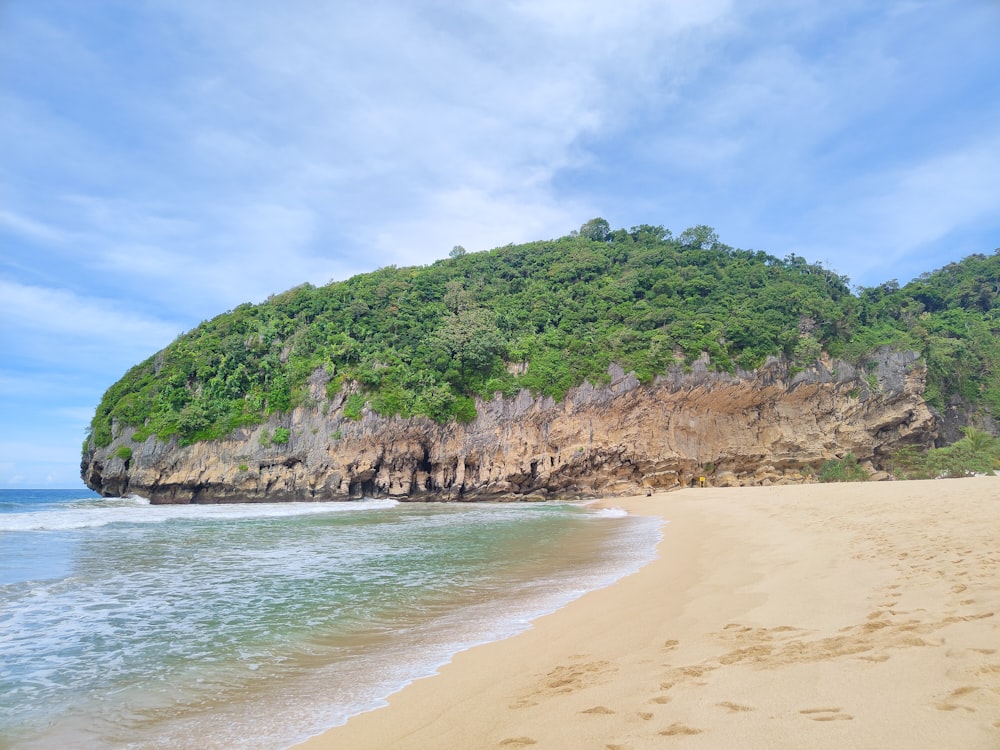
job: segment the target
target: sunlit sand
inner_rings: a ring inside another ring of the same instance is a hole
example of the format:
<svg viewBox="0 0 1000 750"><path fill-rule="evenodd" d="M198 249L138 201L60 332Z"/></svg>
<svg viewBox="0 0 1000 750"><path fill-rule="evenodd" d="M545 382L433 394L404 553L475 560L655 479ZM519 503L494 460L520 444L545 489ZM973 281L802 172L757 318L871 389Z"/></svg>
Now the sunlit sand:
<svg viewBox="0 0 1000 750"><path fill-rule="evenodd" d="M433 677L412 684L392 698L389 706L357 717L304 745L309 748L662 748L998 748L1000 740L1000 477L959 480L692 490L605 501L607 505L665 519L658 560L612 586L583 596L519 636L462 653Z"/></svg>

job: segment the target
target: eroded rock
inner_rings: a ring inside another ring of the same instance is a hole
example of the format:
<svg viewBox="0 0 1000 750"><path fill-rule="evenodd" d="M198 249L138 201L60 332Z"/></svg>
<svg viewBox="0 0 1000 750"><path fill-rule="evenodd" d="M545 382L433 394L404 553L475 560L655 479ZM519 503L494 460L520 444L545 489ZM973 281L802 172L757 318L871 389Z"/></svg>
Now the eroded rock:
<svg viewBox="0 0 1000 750"><path fill-rule="evenodd" d="M185 503L343 499L375 496L415 500L546 499L647 492L696 485L703 475L710 486L803 482L825 461L851 452L878 474L886 457L902 445L932 443L937 422L924 400L925 371L915 353L884 352L869 368L876 378L863 377L845 362L825 361L792 376L786 363L772 359L758 371L733 375L710 372L701 361L687 373L676 369L647 387L617 368L608 386L581 385L560 402L522 392L513 398L477 402L478 417L473 423L441 425L427 419L384 418L366 410L358 422L343 418L344 393L325 401L325 383L318 374L312 390L321 397L315 406L299 408L254 429L243 428L226 439L179 447L175 440L132 443L133 428L115 426L112 445L88 450L80 469L87 485L106 495L137 493L156 503ZM272 445L261 438L281 426L291 431L287 445ZM128 462L115 456L122 444L133 448Z"/></svg>

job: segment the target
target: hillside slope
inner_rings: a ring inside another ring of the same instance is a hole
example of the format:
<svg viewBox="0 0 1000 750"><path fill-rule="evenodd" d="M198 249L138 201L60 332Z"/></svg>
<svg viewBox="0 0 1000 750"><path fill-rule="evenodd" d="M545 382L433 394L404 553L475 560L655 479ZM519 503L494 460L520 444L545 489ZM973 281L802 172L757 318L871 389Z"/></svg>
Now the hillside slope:
<svg viewBox="0 0 1000 750"><path fill-rule="evenodd" d="M721 382L778 382L790 394L806 369L825 387L834 382L835 414L865 393L867 409L905 393L921 403L909 406L907 442L933 442L939 420L915 415L929 404L956 425L971 421L988 424L1000 411L1000 349L996 337L1000 256L974 256L901 287L893 282L852 295L844 278L795 256L781 260L760 251L736 250L720 243L711 228L697 227L674 238L660 226L613 231L596 219L569 237L469 254L456 247L450 258L422 268L387 268L321 287L301 286L256 305L244 305L204 323L128 373L103 396L84 449L82 473L91 487L112 495L127 485L166 499L258 499L277 492L276 485L248 480L265 463L298 467L292 496L350 495L360 490L404 495L452 488L455 480L416 479L418 472L434 477L429 444L448 444L436 460L441 467L468 453L468 440L487 452L501 447L482 428L529 399L538 413L570 408L570 388L613 393L616 373L632 373L632 393L659 394L677 408L678 383L697 370ZM441 438L405 438L420 447L400 471L410 479L369 484L385 462L358 473L344 456L365 454L366 445L400 442L393 431L401 425L425 435L466 435L455 444ZM503 469L468 484L494 489L480 494L560 492L560 485L512 482L517 471ZM198 451L231 456L229 468L201 481L182 468ZM875 372L890 350L915 352L890 380L908 385L893 392L880 387ZM841 453L848 443L832 434L791 462L801 468ZM685 471L725 464L724 451L714 459L684 454ZM582 479L563 484L568 492L595 491L614 483L612 472L596 486ZM854 440L862 455L876 458L889 444ZM643 486L646 474L674 470L661 467L620 480ZM681 453L646 451L654 465ZM527 459L528 476L538 473L545 457ZM341 479L316 480L320 463ZM213 490L174 491L199 482ZM746 480L749 463L740 459L738 474ZM469 476L491 462L480 456ZM182 467L171 475L163 461ZM550 413L539 424L559 421ZM629 460L627 446L615 454Z"/></svg>

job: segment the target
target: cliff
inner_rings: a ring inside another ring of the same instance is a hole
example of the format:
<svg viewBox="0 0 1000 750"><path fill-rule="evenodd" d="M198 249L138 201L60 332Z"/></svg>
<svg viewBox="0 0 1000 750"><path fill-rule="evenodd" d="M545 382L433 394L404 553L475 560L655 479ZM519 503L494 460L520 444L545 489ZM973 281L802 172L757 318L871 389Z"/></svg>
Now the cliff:
<svg viewBox="0 0 1000 750"><path fill-rule="evenodd" d="M516 398L477 402L478 418L468 423L381 417L366 410L359 421L343 418L349 388L328 399L324 371L316 370L309 382L311 403L253 429L238 430L223 439L179 447L177 440L132 442L136 427L114 425L111 445L86 450L81 467L86 484L104 495L140 494L155 503L339 500L364 496L419 500L543 499L654 491L689 485L702 475L710 485L804 482L825 460L852 452L874 473L890 453L904 444L931 444L938 422L923 399L926 371L915 353L882 350L860 372L844 362L826 360L794 375L785 362L772 359L759 370L731 375L710 372L701 359L687 372L675 370L646 386L613 365L610 385L574 387L561 402L522 391ZM288 441L275 445L274 434L288 430Z"/></svg>

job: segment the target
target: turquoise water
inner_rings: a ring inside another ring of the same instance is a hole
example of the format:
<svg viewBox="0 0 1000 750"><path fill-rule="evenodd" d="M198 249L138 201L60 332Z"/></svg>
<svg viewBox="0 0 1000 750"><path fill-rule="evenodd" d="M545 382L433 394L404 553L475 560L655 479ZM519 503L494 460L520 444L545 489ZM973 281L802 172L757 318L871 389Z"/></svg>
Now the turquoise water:
<svg viewBox="0 0 1000 750"><path fill-rule="evenodd" d="M521 631L538 616L641 567L652 557L660 528L653 520L568 504L399 504L389 499L341 503L151 506L140 498L102 499L85 491L0 491L0 746L16 748L285 747L376 706L409 681L430 674L459 650Z"/></svg>

